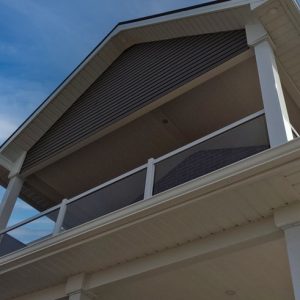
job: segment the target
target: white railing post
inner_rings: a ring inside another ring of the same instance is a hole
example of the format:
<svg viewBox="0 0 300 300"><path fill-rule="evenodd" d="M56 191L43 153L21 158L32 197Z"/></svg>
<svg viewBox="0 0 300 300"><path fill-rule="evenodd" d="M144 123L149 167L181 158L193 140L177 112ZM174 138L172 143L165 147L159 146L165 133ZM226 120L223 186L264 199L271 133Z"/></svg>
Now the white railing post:
<svg viewBox="0 0 300 300"><path fill-rule="evenodd" d="M58 234L61 230L67 207L67 199L63 199L61 203L59 211L55 225L53 232L53 236L54 235Z"/></svg>
<svg viewBox="0 0 300 300"><path fill-rule="evenodd" d="M144 195L144 199L148 199L148 198L152 197L153 193L154 182L155 168L155 160L152 158L151 157L148 161L147 166L146 176L145 185Z"/></svg>

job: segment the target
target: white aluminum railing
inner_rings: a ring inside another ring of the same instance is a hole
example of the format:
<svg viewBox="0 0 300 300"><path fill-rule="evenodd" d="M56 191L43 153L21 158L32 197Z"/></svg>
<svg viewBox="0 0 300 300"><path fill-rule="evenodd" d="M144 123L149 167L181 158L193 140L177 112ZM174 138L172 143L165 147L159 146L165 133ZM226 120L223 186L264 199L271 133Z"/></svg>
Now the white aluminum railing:
<svg viewBox="0 0 300 300"><path fill-rule="evenodd" d="M145 182L144 195L143 200L148 199L152 197L154 185L155 165L160 162L166 159L206 141L212 138L222 134L236 127L254 119L264 114L264 110L261 110L227 126L190 143L171 152L156 159L150 158L147 163L128 172L110 180L74 197L70 199L63 199L61 203L38 214L5 229L0 232L0 236L1 236L27 224L28 224L57 210L58 210L58 214L55 223L53 227L52 235L56 235L62 231L63 225L64 220L68 205L69 205L73 202L102 189L112 184L130 176L142 170L146 169L146 177ZM0 250L1 248L1 238L0 240ZM44 236L49 238L49 235Z"/></svg>

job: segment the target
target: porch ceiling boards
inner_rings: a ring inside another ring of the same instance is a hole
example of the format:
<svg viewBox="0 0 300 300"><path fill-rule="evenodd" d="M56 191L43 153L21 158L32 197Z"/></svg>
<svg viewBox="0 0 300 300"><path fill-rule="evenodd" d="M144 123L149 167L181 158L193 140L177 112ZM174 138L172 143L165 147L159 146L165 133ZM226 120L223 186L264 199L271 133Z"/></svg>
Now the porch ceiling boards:
<svg viewBox="0 0 300 300"><path fill-rule="evenodd" d="M94 271L105 270L118 266L147 257L172 249L178 248L215 237L221 237L225 234L253 226L257 229L253 232L281 235L272 220L273 211L281 207L300 202L300 140L298 139L274 149L270 149L217 171L157 195L150 199L125 208L46 240L0 259L0 293L4 299L64 282L68 276L82 272L90 273ZM7 287L18 281L18 290ZM28 279L32 282L29 288Z"/></svg>

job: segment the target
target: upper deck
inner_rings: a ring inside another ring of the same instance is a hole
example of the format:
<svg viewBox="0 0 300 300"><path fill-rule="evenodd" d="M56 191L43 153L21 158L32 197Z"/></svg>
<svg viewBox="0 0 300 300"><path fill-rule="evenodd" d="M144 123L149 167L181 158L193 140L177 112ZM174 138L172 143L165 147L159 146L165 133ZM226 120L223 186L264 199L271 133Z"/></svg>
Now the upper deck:
<svg viewBox="0 0 300 300"><path fill-rule="evenodd" d="M128 295L141 296L142 290L135 286L135 276L146 285L150 298L160 296L162 291L151 291L153 274L169 283L181 279L186 285L197 272L203 280L214 280L213 273L205 278L203 270L210 271L199 262L213 257L212 265L224 275L224 282L230 285L222 271L222 265L239 284L244 300L249 294L250 282L261 283L264 277L263 271L258 271L255 278L251 277L254 266L259 264L260 256L269 258L264 267L272 277L266 291L263 287L255 289L257 299L291 299L291 281L285 277L288 266L282 231L274 222L274 215L287 207L296 207L299 200L300 167L299 138L300 126L299 75L300 60L295 50L299 49L298 21L293 1L226 1L152 19L140 20L132 24L121 24L34 114L1 148L0 179L7 189L0 211L0 295L6 299L54 286L56 300L72 293L58 287L74 274L85 273L84 289L97 296L121 297L123 288L128 290ZM41 212L36 215L8 228L7 224L18 196ZM244 280L227 268L229 260L237 261ZM202 292L210 300L217 292L212 289ZM253 264L242 270L243 262L252 256ZM25 296L19 299L40 299L38 294ZM278 34L278 23L286 29L286 34ZM176 275L181 265L187 277ZM12 283L18 277L18 290L12 289ZM195 295L199 295L202 286L194 286ZM195 260L196 264L189 273L189 263ZM231 254L219 260L218 253Z"/></svg>

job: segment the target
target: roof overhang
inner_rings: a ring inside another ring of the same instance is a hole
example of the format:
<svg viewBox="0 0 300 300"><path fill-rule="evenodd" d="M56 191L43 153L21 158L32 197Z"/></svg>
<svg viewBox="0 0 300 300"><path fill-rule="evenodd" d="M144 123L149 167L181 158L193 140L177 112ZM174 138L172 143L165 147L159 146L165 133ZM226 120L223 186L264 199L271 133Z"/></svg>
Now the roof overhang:
<svg viewBox="0 0 300 300"><path fill-rule="evenodd" d="M9 160L13 162L18 158L21 153L28 151L57 120L76 100L111 64L124 50L135 44L139 43L172 38L183 36L209 33L243 28L245 23L250 19L249 0L234 1L215 1L199 7L157 16L157 17L135 20L128 22L119 23L90 54L67 78L37 109L16 131L1 147L0 152Z"/></svg>
<svg viewBox="0 0 300 300"><path fill-rule="evenodd" d="M232 0L230 1L216 1L195 7L143 19L134 20L129 22L119 23L92 52L67 78L37 109L16 131L0 148L0 152L7 161L15 162L19 156L28 151L80 96L111 64L124 50L135 44L178 37L224 31L240 29L253 20L252 8L259 13L256 13L262 22L268 17L268 13L263 10L267 7L268 12L273 6L279 5L285 8L279 10L279 14L286 14L289 20L299 34L299 27L295 17L299 11L294 0L283 1L271 0ZM289 80L294 82L294 78L289 75ZM294 87L300 86L300 77L299 84L293 83Z"/></svg>

